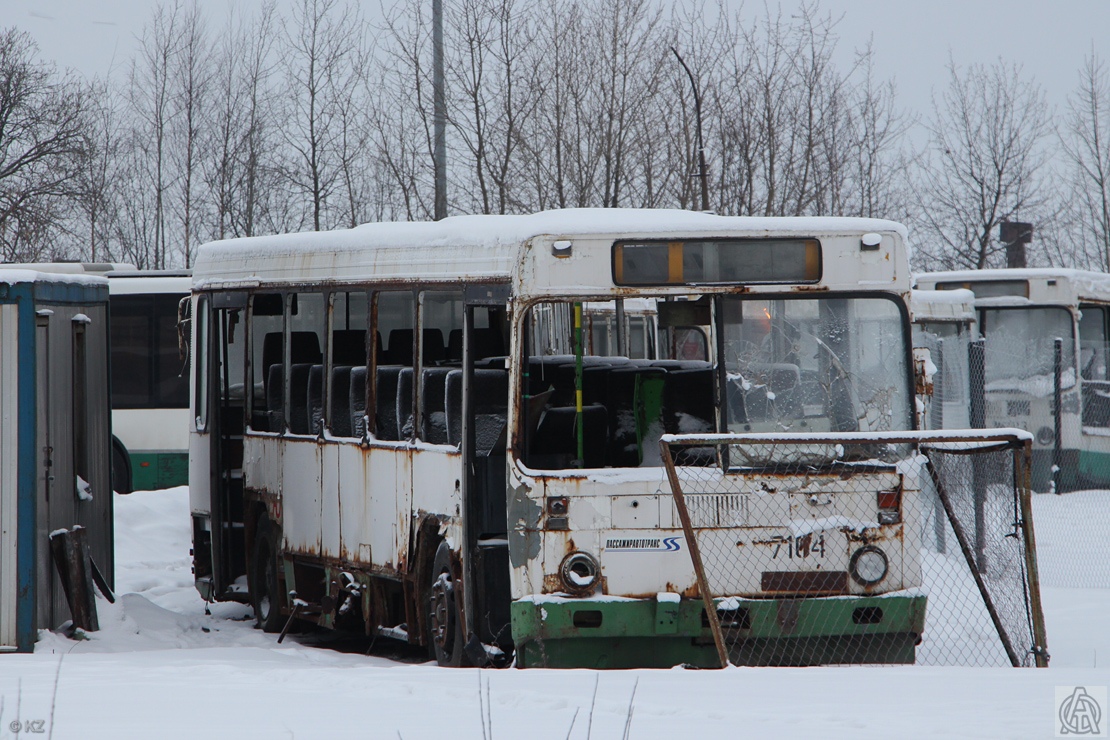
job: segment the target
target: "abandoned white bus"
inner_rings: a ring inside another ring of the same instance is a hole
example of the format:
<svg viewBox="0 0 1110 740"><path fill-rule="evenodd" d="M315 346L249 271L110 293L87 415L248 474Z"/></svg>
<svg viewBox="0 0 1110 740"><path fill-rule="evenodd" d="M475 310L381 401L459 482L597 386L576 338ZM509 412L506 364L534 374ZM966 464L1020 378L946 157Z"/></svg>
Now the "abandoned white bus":
<svg viewBox="0 0 1110 740"><path fill-rule="evenodd" d="M1028 268L924 273L916 277L918 286L925 289L969 289L974 292L979 333L984 339L982 382L985 396L981 424L986 427L1015 427L1033 433L1033 488L1040 491L1103 487L1110 482L1110 355L1107 348L1110 329L1110 274L1055 268L1038 269Z"/></svg>
<svg viewBox="0 0 1110 740"><path fill-rule="evenodd" d="M910 285L902 225L881 220L737 218L681 211L608 209L555 211L528 216L460 216L433 223L381 223L342 231L229 240L202 245L193 272L192 348L194 373L190 481L196 586L205 599L251 602L262 627L275 632L295 618L395 637L428 647L440 663L599 667L719 665L660 459L659 436L678 432L879 432L914 428L914 389L907 301ZM817 593L845 606L839 623L821 625L825 635L847 636L875 662L912 662L925 617L919 567L895 497L877 497L892 469L855 474L869 494L851 502L862 518L883 523L868 534L871 548L885 547L882 573L853 574L861 541L831 530L822 545L775 561L782 577L754 577L752 635L771 643L805 638L805 626L773 616ZM629 358L630 337L587 343L579 321L586 303L596 315L649 300L664 359ZM671 330L702 333L704 342L667 357ZM853 606L882 603L882 623L853 621ZM828 570L817 592L792 574ZM789 535L786 521L760 524L768 536ZM697 463L712 474L724 475L711 455ZM814 663L850 659L825 651Z"/></svg>
<svg viewBox="0 0 1110 740"><path fill-rule="evenodd" d="M930 430L965 429L971 427L970 412L969 349L971 341L977 337L977 326L973 292L965 290L918 290L911 291L910 309L913 326L913 347L928 349L931 368L931 392L919 395L919 427Z"/></svg>

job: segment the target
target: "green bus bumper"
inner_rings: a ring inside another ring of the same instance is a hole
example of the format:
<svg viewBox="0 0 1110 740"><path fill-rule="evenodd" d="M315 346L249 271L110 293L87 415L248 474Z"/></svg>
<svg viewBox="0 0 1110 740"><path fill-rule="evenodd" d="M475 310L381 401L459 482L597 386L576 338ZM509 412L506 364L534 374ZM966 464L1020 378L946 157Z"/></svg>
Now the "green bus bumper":
<svg viewBox="0 0 1110 740"><path fill-rule="evenodd" d="M701 599L665 602L654 599L589 600L514 601L511 610L517 667L580 668L667 668L683 664L699 667L720 667ZM926 596L897 594L878 597L860 597L738 600L735 612L725 612L725 637L733 664L798 666L843 663L911 664L924 627Z"/></svg>
<svg viewBox="0 0 1110 740"><path fill-rule="evenodd" d="M188 452L173 452L153 453L131 452L132 490L153 490L188 485Z"/></svg>

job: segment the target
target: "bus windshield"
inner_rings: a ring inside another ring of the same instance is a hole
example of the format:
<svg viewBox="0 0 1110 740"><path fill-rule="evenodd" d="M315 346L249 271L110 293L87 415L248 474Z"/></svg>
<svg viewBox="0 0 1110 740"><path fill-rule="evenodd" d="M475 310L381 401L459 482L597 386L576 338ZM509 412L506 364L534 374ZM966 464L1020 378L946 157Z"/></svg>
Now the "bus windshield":
<svg viewBox="0 0 1110 740"><path fill-rule="evenodd" d="M985 337L985 373L986 391L1014 390L1023 391L1039 397L1052 395L1055 354L1054 342L1057 338L1062 339L1061 365L1063 373L1061 380L1064 389L1075 385L1073 327L1071 314L1066 308L1055 306L984 309L981 316L981 329Z"/></svg>
<svg viewBox="0 0 1110 740"><path fill-rule="evenodd" d="M907 379L907 348L902 316L895 301L884 298L725 298L723 302L723 345L729 432L826 432L902 430L912 427L911 395Z"/></svg>

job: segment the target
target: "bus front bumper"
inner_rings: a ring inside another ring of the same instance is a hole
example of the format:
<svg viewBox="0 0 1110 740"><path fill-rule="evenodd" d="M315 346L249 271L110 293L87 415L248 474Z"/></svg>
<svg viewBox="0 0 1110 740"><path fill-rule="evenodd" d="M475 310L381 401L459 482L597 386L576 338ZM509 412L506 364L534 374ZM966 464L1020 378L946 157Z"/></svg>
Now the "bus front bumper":
<svg viewBox="0 0 1110 740"><path fill-rule="evenodd" d="M545 596L518 600L511 605L517 667L584 668L669 668L677 665L720 667L701 599L669 600L665 599L576 599ZM769 665L792 666L858 663L906 664L915 662L915 650L924 628L926 597L918 592L898 592L882 596L733 600L728 604L717 601L731 663L739 665Z"/></svg>

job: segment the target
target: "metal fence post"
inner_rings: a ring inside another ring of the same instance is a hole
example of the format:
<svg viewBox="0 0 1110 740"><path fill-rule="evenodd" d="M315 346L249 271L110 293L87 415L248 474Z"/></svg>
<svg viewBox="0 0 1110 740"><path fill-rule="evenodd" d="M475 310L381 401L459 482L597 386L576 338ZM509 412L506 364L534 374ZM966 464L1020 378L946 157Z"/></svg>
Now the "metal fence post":
<svg viewBox="0 0 1110 740"><path fill-rule="evenodd" d="M660 440L660 449L675 503L683 529L709 624L722 669L730 665L720 623L705 574L701 555L675 467L669 444Z"/></svg>
<svg viewBox="0 0 1110 740"><path fill-rule="evenodd" d="M970 424L972 428L985 428L985 340L980 339L969 343ZM981 461L976 457L972 457L972 480L974 503L975 566L980 574L985 574L987 570L986 555L986 478Z"/></svg>
<svg viewBox="0 0 1110 740"><path fill-rule="evenodd" d="M1031 499L1032 495L1031 482L1032 454L1030 441L1026 441L1022 447L1014 451L1014 463L1016 468L1020 465L1020 474L1016 477L1019 484L1017 492L1020 502L1025 561L1034 642L1033 651L1036 667L1048 667L1049 657L1047 646L1046 629L1039 586L1039 576Z"/></svg>
<svg viewBox="0 0 1110 740"><path fill-rule="evenodd" d="M1053 468L1052 472L1053 490L1057 494L1062 493L1060 485L1061 478L1062 446L1062 364L1063 342L1062 338L1055 338L1054 343L1054 356L1053 375L1054 379L1053 398L1054 441L1053 456Z"/></svg>

